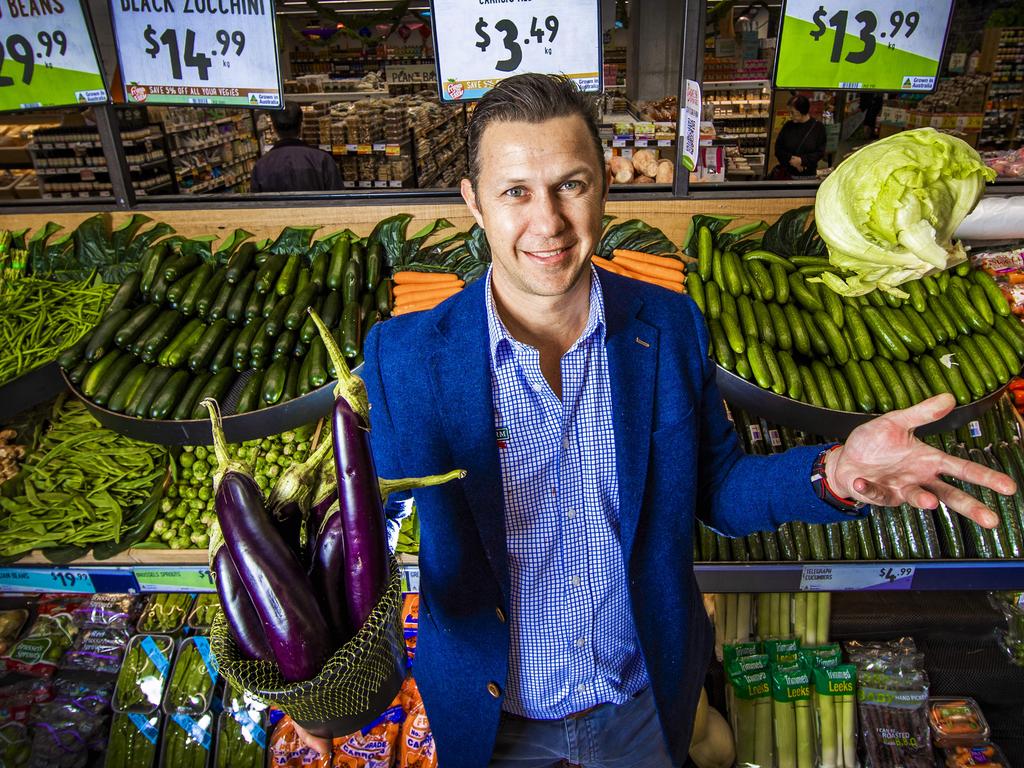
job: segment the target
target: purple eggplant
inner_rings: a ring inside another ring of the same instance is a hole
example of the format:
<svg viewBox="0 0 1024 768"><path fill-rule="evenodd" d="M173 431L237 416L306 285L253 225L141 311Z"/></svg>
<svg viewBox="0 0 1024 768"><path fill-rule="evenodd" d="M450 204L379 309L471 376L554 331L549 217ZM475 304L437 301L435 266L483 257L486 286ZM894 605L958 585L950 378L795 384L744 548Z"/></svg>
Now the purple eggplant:
<svg viewBox="0 0 1024 768"><path fill-rule="evenodd" d="M216 549L211 562L211 571L214 576L220 604L231 628L232 635L239 649L246 658L272 661L274 657L267 640L262 623L234 565L227 549L222 543Z"/></svg>
<svg viewBox="0 0 1024 768"><path fill-rule="evenodd" d="M316 600L310 581L297 557L282 540L264 506L263 496L247 466L229 458L218 406L215 401L208 399L202 402L210 413L218 467L214 477L216 514L230 559L237 569L240 582L250 598L261 621L267 642L283 678L289 682L309 680L319 672L332 651L328 626Z"/></svg>
<svg viewBox="0 0 1024 768"><path fill-rule="evenodd" d="M309 513L306 519L306 553L307 563L310 564L314 561L317 541L324 522L327 517L332 506L336 505L338 499L337 490L337 483L332 461L331 466L322 469L314 494Z"/></svg>
<svg viewBox="0 0 1024 768"><path fill-rule="evenodd" d="M385 589L389 575L385 518L369 436L369 405L365 387L361 379L351 373L335 340L312 308L310 314L316 324L338 376L331 419L335 468L338 485L339 510L324 522L317 544L312 570L313 582L324 603L325 611L337 638L343 638L350 627L354 632L362 627Z"/></svg>
<svg viewBox="0 0 1024 768"><path fill-rule="evenodd" d="M301 561L308 565L307 553L309 545L307 541L308 532L307 523L313 501L316 482L321 473L321 468L331 452L331 440L328 436L304 462L291 465L280 475L271 492L267 504L267 509L279 533L290 549L298 555Z"/></svg>

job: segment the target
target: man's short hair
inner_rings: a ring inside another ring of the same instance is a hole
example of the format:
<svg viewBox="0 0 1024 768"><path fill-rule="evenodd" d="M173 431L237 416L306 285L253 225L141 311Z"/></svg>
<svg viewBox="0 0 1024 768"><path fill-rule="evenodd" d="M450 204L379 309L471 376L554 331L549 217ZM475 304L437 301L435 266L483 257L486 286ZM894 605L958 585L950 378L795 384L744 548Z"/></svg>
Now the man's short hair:
<svg viewBox="0 0 1024 768"><path fill-rule="evenodd" d="M273 126L278 135L296 136L300 133L302 124L303 117L301 107L297 104L293 102L286 102L283 109L269 112Z"/></svg>
<svg viewBox="0 0 1024 768"><path fill-rule="evenodd" d="M596 99L580 90L572 80L563 76L525 73L503 80L477 103L468 127L467 138L469 157L469 178L475 190L480 172L479 157L481 139L487 126L496 122L524 122L534 124L561 117L578 116L582 118L590 134L598 164L601 169L602 190L606 182L604 171L604 148L599 135L596 114Z"/></svg>

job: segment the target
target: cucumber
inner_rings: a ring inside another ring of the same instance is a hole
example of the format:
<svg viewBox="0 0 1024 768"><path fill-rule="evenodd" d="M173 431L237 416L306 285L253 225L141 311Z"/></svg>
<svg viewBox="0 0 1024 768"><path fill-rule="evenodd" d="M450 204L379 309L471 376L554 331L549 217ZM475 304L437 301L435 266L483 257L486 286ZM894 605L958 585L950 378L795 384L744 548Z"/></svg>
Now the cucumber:
<svg viewBox="0 0 1024 768"><path fill-rule="evenodd" d="M982 379L986 392L993 392L1003 383L1008 380L1008 376L1004 377L997 376L996 371L992 366L993 361L1001 372L1005 373L1002 369L1002 362L998 355L994 355L992 361L982 352L981 347L975 340L985 338L982 334L964 336L958 339L956 346L960 347L964 354L968 357Z"/></svg>
<svg viewBox="0 0 1024 768"><path fill-rule="evenodd" d="M290 361L289 357L281 357L272 363L263 378L260 393L260 399L264 405L272 405L277 403L284 394Z"/></svg>
<svg viewBox="0 0 1024 768"><path fill-rule="evenodd" d="M927 384L927 390L930 395L934 396L944 392L953 393L941 371L941 366L931 357L927 355L923 355L918 359L916 367L921 373Z"/></svg>
<svg viewBox="0 0 1024 768"><path fill-rule="evenodd" d="M985 382L980 373L978 368L963 347L955 343L949 345L949 351L954 355L952 360L964 380L973 398L977 399L983 397L987 391Z"/></svg>
<svg viewBox="0 0 1024 768"><path fill-rule="evenodd" d="M190 415L191 419L201 419L207 416L207 411L201 403L207 399L211 399L221 402L228 393L236 378L236 372L230 368L223 368L209 378L197 397Z"/></svg>
<svg viewBox="0 0 1024 768"><path fill-rule="evenodd" d="M206 369L218 350L223 339L228 335L230 324L226 318L221 318L205 328L199 340L195 345L187 360L188 368L194 372Z"/></svg>
<svg viewBox="0 0 1024 768"><path fill-rule="evenodd" d="M340 330L341 337L339 345L343 354L347 358L353 358L359 354L361 346L361 307L357 301L345 305L342 315Z"/></svg>
<svg viewBox="0 0 1024 768"><path fill-rule="evenodd" d="M746 351L746 343L742 332L738 322L735 316L729 313L723 312L719 320L725 333L726 337L733 352L738 355L743 355ZM350 305L346 305L346 312Z"/></svg>
<svg viewBox="0 0 1024 768"><path fill-rule="evenodd" d="M788 524L792 533L795 547L797 560L802 561L812 560L812 555L807 524L801 521L792 521Z"/></svg>
<svg viewBox="0 0 1024 768"><path fill-rule="evenodd" d="M890 328L903 343L913 356L924 353L928 348L924 341L915 334L912 326L901 309L886 308L881 311Z"/></svg>
<svg viewBox="0 0 1024 768"><path fill-rule="evenodd" d="M803 400L813 405L824 408L826 406L824 402L815 377L810 369L801 364L798 368L803 390Z"/></svg>
<svg viewBox="0 0 1024 768"><path fill-rule="evenodd" d="M845 364L850 356L850 351L839 328L827 312L816 312L813 316L815 323L820 332L834 361L839 365Z"/></svg>
<svg viewBox="0 0 1024 768"><path fill-rule="evenodd" d="M813 360L809 366L817 384L822 399L829 410L837 411L842 410L842 405L835 387L829 367L819 360Z"/></svg>
<svg viewBox="0 0 1024 768"><path fill-rule="evenodd" d="M994 311L992 306L984 289L979 285L975 283L968 286L966 292L969 300L975 309L989 327L994 320Z"/></svg>
<svg viewBox="0 0 1024 768"><path fill-rule="evenodd" d="M707 317L714 319L719 319L721 314L721 309L720 294L718 286L713 282L706 282L704 286L705 292L705 299L707 307Z"/></svg>
<svg viewBox="0 0 1024 768"><path fill-rule="evenodd" d="M239 283L250 271L255 261L255 255L256 251L255 244L251 243L244 243L231 255L227 263L225 274L226 282L232 285Z"/></svg>
<svg viewBox="0 0 1024 768"><path fill-rule="evenodd" d="M788 302L790 294L790 288L787 275L787 270L780 265L773 262L769 264L769 273L772 279L776 301L780 304L784 304Z"/></svg>
<svg viewBox="0 0 1024 768"><path fill-rule="evenodd" d="M736 300L738 312L739 323L742 331L745 336L752 337L757 340L761 338L757 321L754 315L753 307L750 300L747 296L741 294Z"/></svg>
<svg viewBox="0 0 1024 768"><path fill-rule="evenodd" d="M856 307L848 306L845 311L847 323L857 353L861 359L872 359L875 355L875 350L871 335L861 313Z"/></svg>
<svg viewBox="0 0 1024 768"><path fill-rule="evenodd" d="M824 310L830 317L835 326L840 329L845 326L845 318L844 305L840 297L827 286L821 285L821 294Z"/></svg>
<svg viewBox="0 0 1024 768"><path fill-rule="evenodd" d="M873 413L876 406L875 397L859 364L853 360L849 360L843 368L845 377L851 388L857 409L864 413Z"/></svg>
<svg viewBox="0 0 1024 768"><path fill-rule="evenodd" d="M782 370L786 384L786 395L792 399L802 400L804 395L803 380L798 367L789 352L782 350L778 350L776 357Z"/></svg>
<svg viewBox="0 0 1024 768"><path fill-rule="evenodd" d="M827 547L828 559L837 561L843 559L843 553L841 527L839 523L829 523L824 526L825 539Z"/></svg>
<svg viewBox="0 0 1024 768"><path fill-rule="evenodd" d="M799 313L803 319L809 342L814 356L819 357L826 357L831 353L831 349L825 339L824 333L821 331L812 315L804 310L799 310Z"/></svg>
<svg viewBox="0 0 1024 768"><path fill-rule="evenodd" d="M1000 502L999 495L985 485L978 484L974 486L974 493L991 511L1000 515L1000 523L995 529L989 529L988 533L992 540L994 556L999 558L1018 557L1020 553L1019 530L1016 531L1018 538L1017 542L1012 542L1005 515L1001 514L1002 506ZM971 461L987 466L988 460L985 452L978 448L972 448L967 452ZM1016 548L1018 555L1012 554ZM1014 514L1008 515L1013 520Z"/></svg>
<svg viewBox="0 0 1024 768"><path fill-rule="evenodd" d="M890 542L893 559L902 560L906 560L910 558L909 545L906 539L906 533L896 510L891 507L883 507L882 512L886 530Z"/></svg>
<svg viewBox="0 0 1024 768"><path fill-rule="evenodd" d="M695 272L687 274L686 280L686 289L688 294L696 304L702 315L706 315L706 305L705 294L703 284L699 274Z"/></svg>
<svg viewBox="0 0 1024 768"><path fill-rule="evenodd" d="M733 351L730 346L720 321L716 319L711 319L708 321L711 340L712 353L716 362L729 371L735 370L735 359Z"/></svg>
<svg viewBox="0 0 1024 768"><path fill-rule="evenodd" d="M1006 542L1008 556L1014 558L1021 558L1024 554L1024 535L1022 535L1021 516L1022 504L1024 504L1024 495L1019 487L1015 494L1006 496L991 491L997 502L1001 520L1000 529ZM988 467L998 472L1007 473L1005 468L991 450L984 450L982 454ZM977 460L972 453L972 460Z"/></svg>
<svg viewBox="0 0 1024 768"><path fill-rule="evenodd" d="M939 535L934 516L932 510L916 508L915 510L918 520L918 526L922 536L922 543L924 547L924 556L928 559L938 559L942 558L942 553L939 541Z"/></svg>
<svg viewBox="0 0 1024 768"><path fill-rule="evenodd" d="M911 280L901 285L909 295L909 299L912 309L918 313L923 313L927 306L927 293L920 280Z"/></svg>
<svg viewBox="0 0 1024 768"><path fill-rule="evenodd" d="M117 387L136 363L135 359L129 354L121 354L110 366L96 388L90 400L101 406L105 405Z"/></svg>
<svg viewBox="0 0 1024 768"><path fill-rule="evenodd" d="M725 287L733 297L738 297L743 294L743 287L742 278L740 272L740 262L738 256L732 250L726 250L722 255L722 269L725 282Z"/></svg>
<svg viewBox="0 0 1024 768"><path fill-rule="evenodd" d="M711 267L711 279L717 286L721 293L728 293L728 287L724 273L724 260L722 252L717 247L713 247L712 252Z"/></svg>
<svg viewBox="0 0 1024 768"><path fill-rule="evenodd" d="M254 292L255 274L251 272L240 281L235 284L230 294L230 297L224 310L224 315L233 324L237 324L245 319L245 311L250 294Z"/></svg>
<svg viewBox="0 0 1024 768"><path fill-rule="evenodd" d="M957 314L964 320L971 330L979 332L986 332L991 328L991 323L986 321L984 317L979 313L962 288L952 284L943 297L948 300Z"/></svg>
<svg viewBox="0 0 1024 768"><path fill-rule="evenodd" d="M783 350L788 350L792 349L792 338L788 324L782 307L775 303L771 303L766 306L772 326L772 335L775 340L774 346L778 349ZM762 333L765 333L766 326L762 324ZM757 315L757 310L755 304L755 318Z"/></svg>
<svg viewBox="0 0 1024 768"><path fill-rule="evenodd" d="M761 262L757 260L744 261L743 264L749 276L753 290L759 295L758 298L763 301L772 301L775 296L775 289L774 282L768 268Z"/></svg>
<svg viewBox="0 0 1024 768"><path fill-rule="evenodd" d="M132 311L128 309L122 309L107 316L95 327L90 336L84 352L84 359L89 362L94 362L98 360L114 347L116 333L132 316Z"/></svg>
<svg viewBox="0 0 1024 768"><path fill-rule="evenodd" d="M915 513L908 504L902 503L898 510L899 521L905 534L905 539L907 546L909 557L912 559L923 559L925 555L924 548Z"/></svg>
<svg viewBox="0 0 1024 768"><path fill-rule="evenodd" d="M761 561L765 560L765 549L763 543L762 535L759 531L746 536L747 550L752 561ZM775 548L779 549L776 543Z"/></svg>
<svg viewBox="0 0 1024 768"><path fill-rule="evenodd" d="M839 524L840 528L840 538L842 549L843 559L852 561L860 559L860 553L858 531L856 524L853 520L844 520Z"/></svg>
<svg viewBox="0 0 1024 768"><path fill-rule="evenodd" d="M98 389L102 384L114 364L124 355L120 350L111 349L103 357L90 365L82 380L81 391L88 397L93 397Z"/></svg>
<svg viewBox="0 0 1024 768"><path fill-rule="evenodd" d="M828 368L830 373L841 410L847 412L857 412L857 405L852 392L851 386L847 381L841 369L837 368Z"/></svg>
<svg viewBox="0 0 1024 768"><path fill-rule="evenodd" d="M940 293L940 289L937 281L935 275L925 275L920 281L929 297L934 296L938 296Z"/></svg>
<svg viewBox="0 0 1024 768"><path fill-rule="evenodd" d="M884 291L882 291L882 297L884 302L887 307L895 309L902 306L901 300L892 294Z"/></svg>
<svg viewBox="0 0 1024 768"><path fill-rule="evenodd" d="M910 353L903 341L897 334L879 308L873 307L864 307L862 315L867 326L878 345L886 350L896 359L906 361L910 359Z"/></svg>
<svg viewBox="0 0 1024 768"><path fill-rule="evenodd" d="M723 315L729 315L738 321L739 317L738 310L738 306L735 298L729 292L720 292L721 311Z"/></svg>
<svg viewBox="0 0 1024 768"><path fill-rule="evenodd" d="M1003 365L997 373L1003 383L1013 376L1019 373L1021 366L1021 361L1011 346L997 332L987 335L979 334L975 336L975 341L990 360L994 370L999 364L994 361L997 356Z"/></svg>
<svg viewBox="0 0 1024 768"><path fill-rule="evenodd" d="M1011 308L1005 296L993 278L985 272L979 269L972 272L970 276L974 283L982 289L993 312L998 315L1005 317L1011 316Z"/></svg>
<svg viewBox="0 0 1024 768"><path fill-rule="evenodd" d="M912 403L908 392L892 364L885 359L879 358L872 362L886 388L892 396L893 404L896 409L902 409L909 408Z"/></svg>
<svg viewBox="0 0 1024 768"><path fill-rule="evenodd" d="M825 308L822 303L814 293L813 294L803 277L799 274L793 273L788 276L791 296L803 307L811 312L821 311Z"/></svg>
<svg viewBox="0 0 1024 768"><path fill-rule="evenodd" d="M862 360L859 364L861 370L874 398L876 408L877 412L884 413L891 411L895 406L893 396L884 383L873 361L869 360Z"/></svg>
<svg viewBox="0 0 1024 768"><path fill-rule="evenodd" d="M945 380L947 391L951 391L959 405L965 405L971 401L971 397L963 377L950 352L946 347L940 345L928 356L921 356L922 361L930 357L938 368ZM926 363L922 369L927 378L929 372L930 364ZM949 361L949 366L942 362L944 360Z"/></svg>
<svg viewBox="0 0 1024 768"><path fill-rule="evenodd" d="M892 554L891 547L885 525L885 521L881 509L876 507L870 507L869 520L872 536L877 558L883 560L887 560L892 558Z"/></svg>
<svg viewBox="0 0 1024 768"><path fill-rule="evenodd" d="M187 420L196 404L199 395L211 377L211 374L207 372L200 372L199 374L192 377L188 385L171 414L170 418L173 420Z"/></svg>
<svg viewBox="0 0 1024 768"><path fill-rule="evenodd" d="M131 349L132 343L148 329L160 313L160 307L155 304L145 304L133 310L131 315L114 336L114 343L123 349Z"/></svg>
<svg viewBox="0 0 1024 768"><path fill-rule="evenodd" d="M784 395L787 391L787 384L785 375L773 349L768 344L760 344L760 350L772 380L771 389L777 394Z"/></svg>
<svg viewBox="0 0 1024 768"><path fill-rule="evenodd" d="M748 337L746 340L746 356L755 380L763 389L772 389L775 385L775 381L762 353L761 346L756 338Z"/></svg>
<svg viewBox="0 0 1024 768"><path fill-rule="evenodd" d="M218 372L223 368L231 367L236 343L242 331L241 329L231 328L225 336L218 347L208 365L209 370L214 373Z"/></svg>
<svg viewBox="0 0 1024 768"><path fill-rule="evenodd" d="M952 341L960 332L959 326L953 320L942 296L929 296L929 308L941 326L946 339ZM936 331L937 338L941 335Z"/></svg>
<svg viewBox="0 0 1024 768"><path fill-rule="evenodd" d="M745 354L741 354L736 357L736 368L735 373L745 380L749 381L753 381L753 374Z"/></svg>
<svg viewBox="0 0 1024 768"><path fill-rule="evenodd" d="M891 363L909 397L911 404L915 404L927 398L928 394L927 387L923 388L919 386L918 377L915 373L916 369L912 363L906 363L898 360Z"/></svg>
<svg viewBox="0 0 1024 768"><path fill-rule="evenodd" d="M349 260L351 251L351 244L347 236L342 235L333 243L325 284L328 289L337 290L342 287L345 268Z"/></svg>
<svg viewBox="0 0 1024 768"><path fill-rule="evenodd" d="M1014 317L1008 318L997 316L994 323L994 326L999 336L1005 340L1016 353L1019 357L1024 357L1024 328L1022 328L1021 322Z"/></svg>
<svg viewBox="0 0 1024 768"><path fill-rule="evenodd" d="M965 519L964 523L967 533L967 538L973 549L974 557L990 559L995 556L995 543L990 531L970 520ZM973 485L967 482L954 479L952 483L968 494L981 499L981 495ZM969 455L964 446L958 445L953 453L959 458L969 461Z"/></svg>
<svg viewBox="0 0 1024 768"><path fill-rule="evenodd" d="M175 406L187 389L190 375L186 370L179 370L174 372L159 391L153 400L148 412L149 419L164 420L170 416Z"/></svg>
<svg viewBox="0 0 1024 768"><path fill-rule="evenodd" d="M932 333L937 343L947 343L950 339L947 332L946 326L940 322L929 304L925 311L920 314L920 318L922 322Z"/></svg>
<svg viewBox="0 0 1024 768"><path fill-rule="evenodd" d="M251 375L240 392L238 404L236 408L236 413L241 414L250 412L255 410L261 406L261 400L262 384L264 376L262 371L256 370Z"/></svg>
<svg viewBox="0 0 1024 768"><path fill-rule="evenodd" d="M827 543L825 527L821 524L807 524L807 530L808 540L810 548L812 560L820 561L829 559L829 555Z"/></svg>
<svg viewBox="0 0 1024 768"><path fill-rule="evenodd" d="M948 289L950 282L950 275L948 271L943 271L935 276L938 286L940 295L944 293Z"/></svg>
<svg viewBox="0 0 1024 768"><path fill-rule="evenodd" d="M123 377L107 401L107 409L119 413L124 412L130 400L139 389L149 371L149 366L143 363L138 363Z"/></svg>
<svg viewBox="0 0 1024 768"><path fill-rule="evenodd" d="M798 307L791 303L787 303L783 308L785 316L792 338L793 348L802 355L810 356L811 352L811 346L808 332L801 313Z"/></svg>

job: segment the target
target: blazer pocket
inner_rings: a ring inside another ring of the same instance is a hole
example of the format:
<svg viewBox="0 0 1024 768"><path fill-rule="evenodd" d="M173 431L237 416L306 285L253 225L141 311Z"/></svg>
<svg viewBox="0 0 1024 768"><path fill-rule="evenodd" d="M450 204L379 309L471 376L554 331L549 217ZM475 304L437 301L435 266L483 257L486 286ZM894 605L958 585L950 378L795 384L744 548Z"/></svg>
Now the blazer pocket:
<svg viewBox="0 0 1024 768"><path fill-rule="evenodd" d="M677 438L684 434L692 432L693 428L693 419L694 409L692 406L684 415L676 417L674 414L670 422L665 424L656 424L652 434L653 441L657 442L663 439Z"/></svg>

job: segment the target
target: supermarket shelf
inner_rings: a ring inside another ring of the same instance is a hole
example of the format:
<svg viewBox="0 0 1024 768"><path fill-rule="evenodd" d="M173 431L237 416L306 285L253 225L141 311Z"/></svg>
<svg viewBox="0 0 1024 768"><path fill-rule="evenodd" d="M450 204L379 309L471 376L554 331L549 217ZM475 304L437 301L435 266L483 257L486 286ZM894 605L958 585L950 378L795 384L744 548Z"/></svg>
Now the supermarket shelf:
<svg viewBox="0 0 1024 768"><path fill-rule="evenodd" d="M373 97L386 98L390 95L386 89L379 91L363 91L341 92L309 93L285 93L285 100L299 103L313 103L319 101L355 101Z"/></svg>
<svg viewBox="0 0 1024 768"><path fill-rule="evenodd" d="M641 148L658 147L674 147L675 140L665 139L635 139L631 140L623 139L603 139L604 146L610 146L614 148L631 147Z"/></svg>
<svg viewBox="0 0 1024 768"><path fill-rule="evenodd" d="M696 563L694 568L701 590L705 592L757 592L917 590L928 591L970 590L975 591L1024 589L1024 560L999 560L773 563L742 564L734 563ZM107 561L100 562L88 557L66 566L52 566L37 552L14 565L0 569L0 592L90 592L214 591L205 550L165 550L139 549L127 551ZM413 556L403 555L399 557L404 591L417 591L419 586L418 560Z"/></svg>

